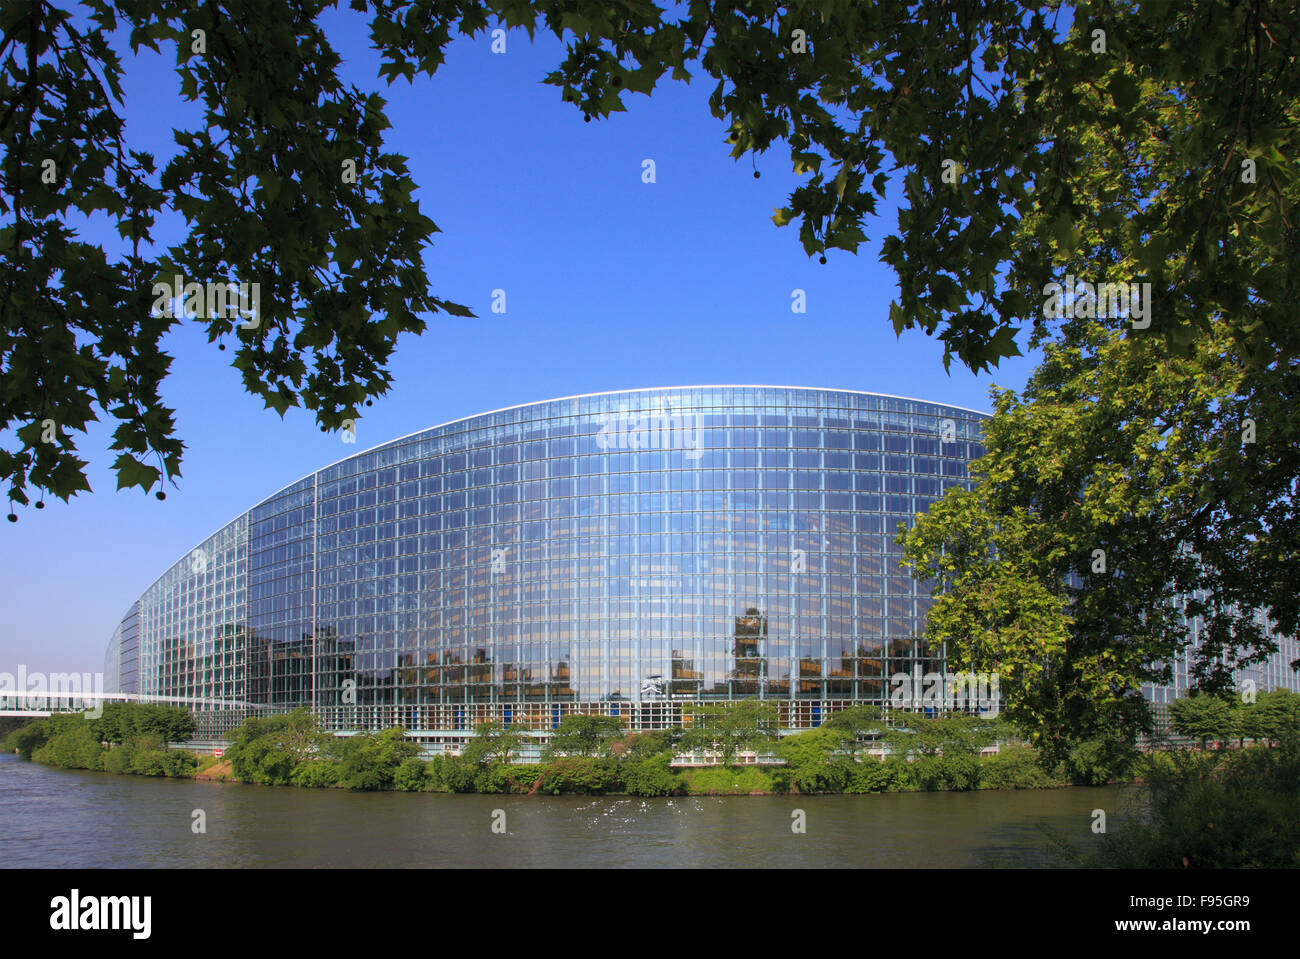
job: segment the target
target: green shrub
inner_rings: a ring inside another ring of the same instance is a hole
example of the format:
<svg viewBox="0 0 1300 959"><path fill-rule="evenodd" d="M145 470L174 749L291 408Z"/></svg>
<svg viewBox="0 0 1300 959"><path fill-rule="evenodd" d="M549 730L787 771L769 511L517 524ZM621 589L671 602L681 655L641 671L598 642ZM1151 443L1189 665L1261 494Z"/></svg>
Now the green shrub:
<svg viewBox="0 0 1300 959"><path fill-rule="evenodd" d="M242 781L267 785L288 785L295 765L293 755L289 750L278 745L269 738L259 738L232 746L227 755L230 759L232 771L236 778Z"/></svg>
<svg viewBox="0 0 1300 959"><path fill-rule="evenodd" d="M631 795L648 797L678 795L684 793L686 786L684 778L670 766L670 756L666 754L659 754L640 759L629 759L622 765L621 772L626 792Z"/></svg>
<svg viewBox="0 0 1300 959"><path fill-rule="evenodd" d="M477 765L462 757L449 755L435 755L428 765L428 774L430 786L433 790L460 793L472 792L479 769Z"/></svg>
<svg viewBox="0 0 1300 959"><path fill-rule="evenodd" d="M168 776L175 778L192 778L196 775L198 767L198 757L189 751L177 749L164 750L166 758L164 763Z"/></svg>
<svg viewBox="0 0 1300 959"><path fill-rule="evenodd" d="M685 772L688 793L692 795L717 794L747 794L755 792L774 792L774 783L772 777L762 770L754 767L725 767L719 766L689 770Z"/></svg>
<svg viewBox="0 0 1300 959"><path fill-rule="evenodd" d="M506 767L506 791L515 794L526 794L530 792L539 780L544 767L537 764L520 764Z"/></svg>
<svg viewBox="0 0 1300 959"><path fill-rule="evenodd" d="M479 768L474 780L474 790L479 793L489 794L511 793L512 780L510 767L498 764L491 764Z"/></svg>
<svg viewBox="0 0 1300 959"><path fill-rule="evenodd" d="M1003 745L997 754L980 759L979 788L990 789L1029 789L1058 787L1064 784L1062 779L1044 769L1040 763L1038 751L1032 747L1020 745Z"/></svg>
<svg viewBox="0 0 1300 959"><path fill-rule="evenodd" d="M682 734L680 727L675 729L654 730L638 733L631 733L611 745L611 751L622 760L639 760L666 753L671 761L676 745Z"/></svg>
<svg viewBox="0 0 1300 959"><path fill-rule="evenodd" d="M620 791L622 784L618 765L614 760L602 758L567 757L555 760L547 765L540 775L539 791L551 795L569 794L594 795Z"/></svg>
<svg viewBox="0 0 1300 959"><path fill-rule="evenodd" d="M50 735L50 725L45 719L32 720L13 730L5 740L5 750L15 752L24 760L32 760L33 752L47 742Z"/></svg>
<svg viewBox="0 0 1300 959"><path fill-rule="evenodd" d="M393 776L393 788L400 791L415 792L424 790L429 784L429 780L426 764L420 757L412 756L402 761L397 768Z"/></svg>
<svg viewBox="0 0 1300 959"><path fill-rule="evenodd" d="M339 784L345 788L370 791L391 789L398 769L406 759L419 756L420 746L406 737L403 728L395 727L376 733L361 733L336 741L334 747L340 760Z"/></svg>
<svg viewBox="0 0 1300 959"><path fill-rule="evenodd" d="M828 792L833 793L843 792L851 779L853 772L851 760L841 759L834 761L811 763L796 767L790 770L787 790L792 788L802 793L809 794Z"/></svg>
<svg viewBox="0 0 1300 959"><path fill-rule="evenodd" d="M54 725L55 732L52 737L31 752L31 758L38 762L56 767L98 770L103 768L103 750L91 724L77 715L71 722L65 721Z"/></svg>
<svg viewBox="0 0 1300 959"><path fill-rule="evenodd" d="M164 752L159 748L142 748L134 751L131 758L129 773L137 775L162 777L167 775L167 770L164 760Z"/></svg>
<svg viewBox="0 0 1300 959"><path fill-rule="evenodd" d="M106 750L103 756L103 769L107 772L119 775L131 774L131 767L134 750L130 742L115 746Z"/></svg>
<svg viewBox="0 0 1300 959"><path fill-rule="evenodd" d="M936 760L941 788L953 791L966 791L978 789L980 779L980 767L977 753L957 752L950 755L942 755Z"/></svg>
<svg viewBox="0 0 1300 959"><path fill-rule="evenodd" d="M1125 741L1097 739L1091 739L1072 744L1057 773L1070 782L1083 785L1100 785L1129 778L1138 767L1140 757L1134 745Z"/></svg>
<svg viewBox="0 0 1300 959"><path fill-rule="evenodd" d="M888 756L882 762L869 757L854 768L845 789L846 793L857 794L910 791L918 787L911 765L904 758L897 756Z"/></svg>
<svg viewBox="0 0 1300 959"><path fill-rule="evenodd" d="M1179 751L1146 766L1147 781L1146 802L1134 810L1131 819L1103 838L1098 850L1084 860L1084 865L1139 869L1274 868L1300 868L1300 782L1300 743L1291 740L1275 751L1263 746L1218 753L1191 754Z"/></svg>
<svg viewBox="0 0 1300 959"><path fill-rule="evenodd" d="M339 766L337 762L325 759L309 759L298 764L293 770L290 779L292 785L305 788L329 788L338 784L339 776Z"/></svg>

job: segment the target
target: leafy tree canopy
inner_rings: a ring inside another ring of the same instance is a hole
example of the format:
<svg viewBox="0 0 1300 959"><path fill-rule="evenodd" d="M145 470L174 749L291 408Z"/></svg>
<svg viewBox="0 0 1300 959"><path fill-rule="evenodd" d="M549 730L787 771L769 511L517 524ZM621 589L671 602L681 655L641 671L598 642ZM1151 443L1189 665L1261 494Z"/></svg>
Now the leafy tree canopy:
<svg viewBox="0 0 1300 959"><path fill-rule="evenodd" d="M1260 662L1277 650L1276 633L1293 633L1300 624L1300 607L1292 585L1300 574L1300 520L1293 488L1300 471L1299 423L1293 406L1300 378L1294 363L1253 364L1224 325L1194 339L1190 355L1170 354L1158 339L1133 336L1116 321L1078 318L1066 323L1022 395L997 390L994 417L984 425L985 455L971 466L974 490L952 489L902 536L906 563L935 590L927 628L931 642L946 642L955 662L998 674L1011 717L1027 729L1053 730L1057 744L1038 742L1052 752L1068 737L1093 738L1117 728L1133 735L1150 727L1149 711L1138 693L1142 684L1169 682L1171 664L1191 643L1188 621L1201 617L1199 644L1189 661L1196 686L1212 693L1231 692L1235 668Z"/></svg>
<svg viewBox="0 0 1300 959"><path fill-rule="evenodd" d="M731 765L737 752L742 749L760 750L774 743L779 732L778 712L775 702L754 699L746 699L733 702L692 706L689 712L690 724L684 729L679 748L686 750L718 750L724 766Z"/></svg>
<svg viewBox="0 0 1300 959"><path fill-rule="evenodd" d="M622 721L616 717L593 715L571 714L562 718L545 749L543 758L548 759L557 756L596 756L605 752L612 740L622 732Z"/></svg>
<svg viewBox="0 0 1300 959"><path fill-rule="evenodd" d="M897 228L879 247L901 283L891 322L939 337L951 357L979 371L1018 351L1014 334L1031 322L1045 335L1043 288L1082 262L1104 266L1113 280L1150 279L1156 306L1149 336L1185 353L1199 332L1220 324L1242 355L1259 364L1297 355L1295 222L1299 36L1286 5L1269 2L981 3L824 0L753 0L744 4L493 0L351 0L369 22L387 81L436 73L454 36L477 36L497 23L563 38L567 56L545 80L589 119L625 109L626 92L650 94L661 79L706 76L734 158L783 145L804 182L775 208L774 223L795 225L807 255L860 248L865 223L895 177L903 190ZM159 339L180 320L157 306L156 282L258 282L261 294L253 316L190 301L211 342L230 343L246 389L281 414L296 404L313 411L322 430L337 429L391 385L386 363L401 332L421 333L434 312L471 317L470 309L433 294L420 255L437 227L418 207L404 158L384 150L384 99L339 81L339 59L319 21L336 2L85 0L75 10L39 0L0 10L0 176L0 428L14 431L0 451L0 474L16 504L47 492L65 499L88 486L74 437L102 416L112 417L119 489L178 477L183 446L159 389L170 363ZM180 93L205 107L200 125L175 131L176 153L161 164L125 138L119 27L131 51L175 49ZM73 225L81 216L106 216L122 239L118 250L85 241ZM185 219L189 234L165 251L154 248L156 218L175 211Z"/></svg>
<svg viewBox="0 0 1300 959"><path fill-rule="evenodd" d="M474 730L475 736L466 746L462 754L465 759L476 764L501 763L508 764L527 740L527 729L517 723L507 726L495 721L488 721L477 725Z"/></svg>

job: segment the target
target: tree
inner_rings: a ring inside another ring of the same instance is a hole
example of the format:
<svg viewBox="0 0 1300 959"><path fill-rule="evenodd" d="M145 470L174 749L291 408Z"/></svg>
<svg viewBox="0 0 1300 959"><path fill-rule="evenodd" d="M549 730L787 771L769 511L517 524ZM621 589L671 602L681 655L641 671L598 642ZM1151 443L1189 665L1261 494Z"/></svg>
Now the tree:
<svg viewBox="0 0 1300 959"><path fill-rule="evenodd" d="M882 738L892 754L903 756L932 757L940 755L951 756L959 754L977 756L984 747L993 745L1000 738L1010 734L1006 724L1002 720L954 713L931 718L918 713L901 713L894 716L894 725L884 731Z"/></svg>
<svg viewBox="0 0 1300 959"><path fill-rule="evenodd" d="M896 168L904 196L897 232L881 242L881 256L898 272L901 294L889 313L896 332L917 327L943 341L946 355L979 370L1017 352L1016 331L1040 321L1043 286L1076 262L1102 263L1122 276L1149 274L1163 313L1152 334L1179 351L1210 327L1222 326L1246 354L1267 361L1300 353L1300 335L1291 319L1297 186L1299 37L1275 6L1212 0L1191 7L1162 0L1120 6L1077 3L1067 25L1058 6L809 0L663 8L645 0L610 6L593 0L432 4L409 0L352 0L369 21L386 80L435 74L454 34L475 37L496 17L507 27L542 28L567 41L567 57L545 80L589 119L624 110L624 92L650 93L665 74L688 81L695 67L717 82L709 102L735 159L784 143L803 182L772 217L777 226L797 223L804 252L856 251ZM388 360L401 332L421 333L431 312L471 317L471 310L431 294L420 253L437 228L415 204L404 158L383 151L384 100L338 80L338 58L318 20L336 3L83 0L80 19L44 0L2 11L0 214L13 217L0 228L0 430L13 430L0 458L11 501L26 505L29 491L66 498L89 487L74 436L103 414L119 422L111 442L119 487L152 487L179 475L183 445L159 389L170 363L158 341L179 320L155 308L159 282L260 283L259 307L241 314L189 297L211 341L230 342L245 388L279 413L299 404L313 411L322 430L336 429L389 387ZM180 92L206 108L201 128L176 131L178 152L162 164L126 140L117 28L131 50L175 48ZM107 215L123 240L119 250L82 241L70 223L79 216ZM190 232L166 250L155 249L154 222L168 211L182 214Z"/></svg>
<svg viewBox="0 0 1300 959"><path fill-rule="evenodd" d="M1277 689L1259 695L1254 702L1244 706L1240 713L1238 735L1262 742L1271 747L1275 741L1283 741L1300 736L1300 696L1285 689Z"/></svg>
<svg viewBox="0 0 1300 959"><path fill-rule="evenodd" d="M882 733L885 725L879 707L863 705L836 711L819 727L840 731L847 734L844 746L855 759L867 744L859 741L869 737L874 742Z"/></svg>
<svg viewBox="0 0 1300 959"><path fill-rule="evenodd" d="M397 781L398 771L407 760L419 757L421 750L419 744L406 737L405 730L399 726L375 732L363 732L347 737L340 737L330 745L339 762L337 783L345 788L370 791L392 789Z"/></svg>
<svg viewBox="0 0 1300 959"><path fill-rule="evenodd" d="M1200 643L1189 659L1196 688L1222 695L1231 691L1236 668L1259 662L1277 651L1276 631L1293 633L1300 623L1296 592L1287 585L1300 575L1300 506L1289 492L1300 472L1300 449L1289 444L1294 414L1284 407L1300 385L1295 366L1254 367L1224 327L1196 337L1190 355L1169 354L1160 341L1130 334L1117 319L1077 317L1065 323L1021 395L995 390L993 418L984 424L985 455L971 465L972 491L953 488L900 537L908 567L934 588L935 602L926 621L930 642L945 642L955 665L998 673L1009 712L1051 759L1063 759L1073 741L1118 735L1131 740L1151 724L1141 685L1169 682L1171 662L1190 645L1189 621L1201 619ZM1260 428L1243 435L1243 423L1256 413Z"/></svg>
<svg viewBox="0 0 1300 959"><path fill-rule="evenodd" d="M588 757L602 754L615 737L622 732L622 722L616 717L580 714L571 714L563 717L543 752L543 758L548 759L558 756L581 756Z"/></svg>
<svg viewBox="0 0 1300 959"><path fill-rule="evenodd" d="M630 733L622 739L610 744L610 751L616 758L632 761L639 761L661 756L671 761L677 750L677 745L684 733L680 726L666 729L650 730L638 733Z"/></svg>
<svg viewBox="0 0 1300 959"><path fill-rule="evenodd" d="M322 730L319 718L303 707L287 713L263 717L249 717L230 734L231 744L224 755L231 763L232 771L238 779L267 784L287 784L295 768L304 762L314 759L333 744L332 737Z"/></svg>
<svg viewBox="0 0 1300 959"><path fill-rule="evenodd" d="M802 792L842 791L849 778L855 740L853 731L825 724L784 738L775 744L774 751L785 763L789 771L789 784Z"/></svg>
<svg viewBox="0 0 1300 959"><path fill-rule="evenodd" d="M193 714L186 708L159 704L109 701L104 704L100 717L93 721L96 733L101 741L119 744L140 736L150 736L158 738L164 746L172 742L183 742L193 738L197 728Z"/></svg>
<svg viewBox="0 0 1300 959"><path fill-rule="evenodd" d="M308 709L300 708L276 718L274 737L282 744L296 765L317 756L332 738L324 731L320 718Z"/></svg>
<svg viewBox="0 0 1300 959"><path fill-rule="evenodd" d="M1233 703L1218 696L1203 694L1178 699L1169 704L1170 721L1176 733L1199 740L1204 750L1209 739L1220 740L1230 739L1236 734L1238 726L1238 715Z"/></svg>
<svg viewBox="0 0 1300 959"><path fill-rule="evenodd" d="M477 724L474 731L475 735L466 746L462 754L465 759L476 764L487 764L494 763L509 764L512 758L527 740L527 730L519 724L506 726L494 721Z"/></svg>
<svg viewBox="0 0 1300 959"><path fill-rule="evenodd" d="M731 765L738 749L760 750L774 743L779 731L777 708L774 703L756 699L746 699L729 703L707 704L690 707L690 723L685 729L679 745L684 749L694 751L716 749L721 755L723 766Z"/></svg>

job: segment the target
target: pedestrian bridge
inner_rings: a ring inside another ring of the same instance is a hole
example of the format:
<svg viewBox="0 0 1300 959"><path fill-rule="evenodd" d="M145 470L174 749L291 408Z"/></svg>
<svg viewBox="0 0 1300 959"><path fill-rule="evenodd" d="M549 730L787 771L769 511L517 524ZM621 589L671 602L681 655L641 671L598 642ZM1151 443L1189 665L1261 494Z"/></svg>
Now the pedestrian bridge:
<svg viewBox="0 0 1300 959"><path fill-rule="evenodd" d="M145 703L184 707L193 710L267 710L266 706L240 701L215 700L206 698L125 693L110 693L73 690L28 690L0 689L0 717L47 717L57 713L90 713L100 715L104 703L113 702Z"/></svg>

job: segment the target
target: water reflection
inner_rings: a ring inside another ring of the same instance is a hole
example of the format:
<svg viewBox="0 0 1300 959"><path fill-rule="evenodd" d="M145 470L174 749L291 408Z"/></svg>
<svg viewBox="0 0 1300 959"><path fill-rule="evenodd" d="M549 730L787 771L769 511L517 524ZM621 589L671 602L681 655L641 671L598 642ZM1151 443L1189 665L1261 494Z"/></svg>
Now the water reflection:
<svg viewBox="0 0 1300 959"><path fill-rule="evenodd" d="M1028 791L813 797L688 797L667 799L356 793L164 780L52 769L0 755L0 864L7 867L632 867L1043 867L1063 865L1041 826L1082 847L1095 840L1090 831L1092 809L1120 810L1123 790L1115 787ZM806 834L791 833L791 813L798 808L806 813ZM196 835L190 828L196 808L206 814L206 834ZM504 811L505 833L492 832L495 810Z"/></svg>

